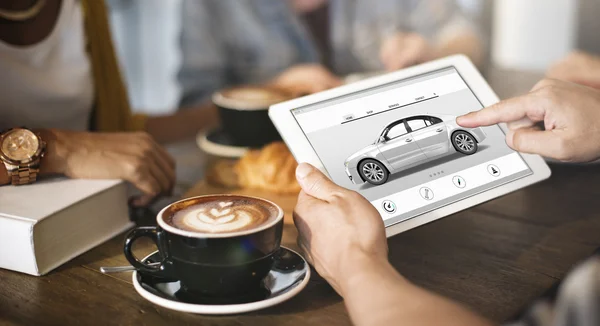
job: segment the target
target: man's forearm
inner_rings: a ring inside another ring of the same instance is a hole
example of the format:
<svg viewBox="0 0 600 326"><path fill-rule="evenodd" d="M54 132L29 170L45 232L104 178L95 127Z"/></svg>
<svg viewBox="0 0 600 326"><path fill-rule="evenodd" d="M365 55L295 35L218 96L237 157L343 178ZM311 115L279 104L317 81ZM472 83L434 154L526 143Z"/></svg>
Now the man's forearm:
<svg viewBox="0 0 600 326"><path fill-rule="evenodd" d="M454 303L447 299L427 291L414 285L402 277L387 261L377 262L370 261L366 258L361 261L355 262L355 266L360 266L341 286L345 303L353 322L357 325L393 325L436 326L454 325L459 326L490 326L489 322L470 311Z"/></svg>
<svg viewBox="0 0 600 326"><path fill-rule="evenodd" d="M479 39L473 32L467 32L466 33L458 35L442 41L438 45L435 53L435 57L440 58L456 54L464 54L471 59L475 65L481 65L483 62L483 48Z"/></svg>

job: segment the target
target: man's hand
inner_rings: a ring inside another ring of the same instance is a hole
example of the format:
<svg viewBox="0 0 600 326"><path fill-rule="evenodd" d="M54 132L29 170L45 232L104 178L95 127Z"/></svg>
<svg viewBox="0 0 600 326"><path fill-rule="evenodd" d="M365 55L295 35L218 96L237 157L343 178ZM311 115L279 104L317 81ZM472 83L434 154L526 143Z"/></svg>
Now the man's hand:
<svg viewBox="0 0 600 326"><path fill-rule="evenodd" d="M273 80L270 85L287 91L296 96L306 95L315 93L342 85L342 81L323 66L318 64L301 64L289 68Z"/></svg>
<svg viewBox="0 0 600 326"><path fill-rule="evenodd" d="M155 197L161 194L169 193L173 188L175 180L175 163L171 156L146 133L103 133L77 132L53 130L43 130L39 132L47 144L46 156L41 160L41 174L62 174L72 178L97 179L123 179L130 182L146 195L133 204L140 205L146 205Z"/></svg>
<svg viewBox="0 0 600 326"><path fill-rule="evenodd" d="M345 286L358 271L368 266L375 266L379 264L387 264L387 243L383 221L375 208L363 197L355 192L347 190L336 185L315 168L308 164L304 163L298 166L296 174L299 183L302 188L294 214L294 221L299 231L298 244L305 252L309 260L319 274L323 277L343 296L345 291Z"/></svg>
<svg viewBox="0 0 600 326"><path fill-rule="evenodd" d="M417 287L409 282L396 272L387 259L387 241L381 216L369 202L357 193L337 186L311 165L304 163L297 167L297 178L302 188L294 214L294 221L299 231L299 245L304 251L309 261L320 275L324 277L343 298L353 323L357 325L473 325L489 325L486 321L452 302Z"/></svg>
<svg viewBox="0 0 600 326"><path fill-rule="evenodd" d="M414 33L406 33L400 32L395 35L385 40L380 48L380 58L387 71L393 71L430 60L434 58L433 49L425 38L418 34Z"/></svg>
<svg viewBox="0 0 600 326"><path fill-rule="evenodd" d="M499 123L508 123L509 131L506 136L506 142L513 149L521 152L537 154L547 157L568 162L588 162L600 158L600 92L590 88L562 81L546 79L538 83L529 94L504 101L480 111L470 113L457 119L457 123L464 127L470 128L493 125Z"/></svg>
<svg viewBox="0 0 600 326"><path fill-rule="evenodd" d="M548 77L572 82L600 89L600 57L599 57L579 51L575 51L551 67L547 73Z"/></svg>

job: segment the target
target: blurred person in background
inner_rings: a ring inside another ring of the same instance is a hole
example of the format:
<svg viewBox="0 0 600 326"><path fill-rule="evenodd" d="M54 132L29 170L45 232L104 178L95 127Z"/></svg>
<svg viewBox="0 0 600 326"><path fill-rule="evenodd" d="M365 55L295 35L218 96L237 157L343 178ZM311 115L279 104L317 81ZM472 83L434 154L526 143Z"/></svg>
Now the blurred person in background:
<svg viewBox="0 0 600 326"><path fill-rule="evenodd" d="M452 54L464 53L476 63L482 62L482 46L479 33L469 17L454 0L338 0L259 0L242 2L234 0L184 0L182 12L182 29L181 44L183 60L179 75L182 92L181 107L206 104L215 90L242 84L267 84L291 90L298 94L309 94L340 85L342 81L340 77L355 73L391 71Z"/></svg>
<svg viewBox="0 0 600 326"><path fill-rule="evenodd" d="M574 51L563 59L556 63L548 70L547 75L548 77L572 82L598 89L600 89L600 57L592 54L581 51Z"/></svg>
<svg viewBox="0 0 600 326"><path fill-rule="evenodd" d="M286 88L294 83L299 93L311 93L340 85L342 81L319 63L319 55L300 20L292 9L287 1L272 0L239 1L235 0L184 0L182 7L182 29L181 40L182 64L179 74L179 80L182 91L181 107L208 104L212 93L220 89L245 84L262 84L273 83L278 78L277 85Z"/></svg>
<svg viewBox="0 0 600 326"><path fill-rule="evenodd" d="M0 132L23 126L35 132L46 145L44 156L29 171L30 175L63 175L73 178L109 179L116 178L127 180L145 194L133 204L145 205L158 195L171 192L175 179L175 164L170 156L158 143L171 141L195 133L198 129L216 122L216 115L209 111L192 110L169 116L151 117L131 112L126 91L122 81L112 44L104 1L86 0L0 0L0 70L2 74L0 93ZM8 174L6 164L0 164L0 185L35 182L35 177L28 180L16 180ZM30 142L21 136L2 149L17 153Z"/></svg>
<svg viewBox="0 0 600 326"><path fill-rule="evenodd" d="M310 25L328 18L328 28L322 36L316 28L310 28L315 39L329 37L328 41L317 42L321 53L327 53L326 61L338 75L385 70L391 71L453 54L463 53L476 63L480 62L482 58L481 41L473 20L456 0L350 0L292 0L296 12L300 13ZM315 16L326 14L322 19Z"/></svg>

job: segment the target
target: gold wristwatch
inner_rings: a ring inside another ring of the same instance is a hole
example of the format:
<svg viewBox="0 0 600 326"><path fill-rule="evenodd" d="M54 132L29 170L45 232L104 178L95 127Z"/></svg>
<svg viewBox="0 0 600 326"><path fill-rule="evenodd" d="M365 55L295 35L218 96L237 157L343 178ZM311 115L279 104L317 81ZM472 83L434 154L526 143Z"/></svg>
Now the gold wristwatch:
<svg viewBox="0 0 600 326"><path fill-rule="evenodd" d="M12 185L20 185L29 184L35 182L39 173L40 160L44 156L46 144L41 137L30 130L25 128L12 128L0 134L0 160L5 166L9 176Z"/></svg>

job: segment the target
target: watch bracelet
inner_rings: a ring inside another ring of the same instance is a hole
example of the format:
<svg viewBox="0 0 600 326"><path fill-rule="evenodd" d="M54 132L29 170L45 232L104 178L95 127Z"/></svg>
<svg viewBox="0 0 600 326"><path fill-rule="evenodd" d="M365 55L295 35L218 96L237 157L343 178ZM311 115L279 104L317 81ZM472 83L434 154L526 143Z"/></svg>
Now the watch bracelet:
<svg viewBox="0 0 600 326"><path fill-rule="evenodd" d="M5 163L6 169L12 186L13 185L22 185L34 183L37 179L39 172L39 160L35 163L31 163L26 166L20 167L16 165L10 165L15 168L9 168L9 165ZM8 128L0 131L0 135L12 130L15 128ZM24 126L18 127L19 128L30 130ZM35 133L34 134L39 138L39 134ZM44 147L45 143L42 142ZM41 156L43 158L43 152Z"/></svg>
<svg viewBox="0 0 600 326"><path fill-rule="evenodd" d="M9 172L11 179L11 185L23 185L32 183L36 181L39 173L39 166L34 166L30 166L20 167Z"/></svg>

